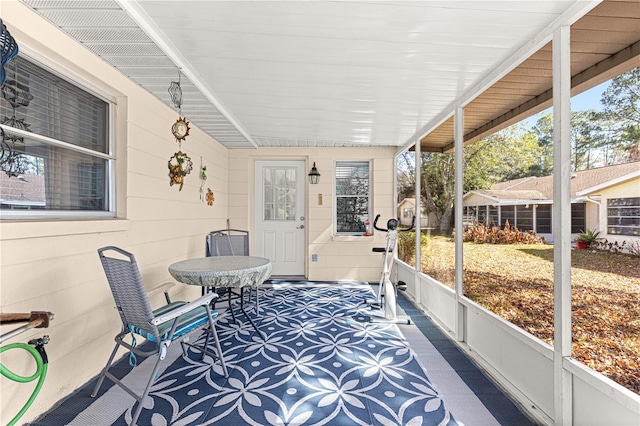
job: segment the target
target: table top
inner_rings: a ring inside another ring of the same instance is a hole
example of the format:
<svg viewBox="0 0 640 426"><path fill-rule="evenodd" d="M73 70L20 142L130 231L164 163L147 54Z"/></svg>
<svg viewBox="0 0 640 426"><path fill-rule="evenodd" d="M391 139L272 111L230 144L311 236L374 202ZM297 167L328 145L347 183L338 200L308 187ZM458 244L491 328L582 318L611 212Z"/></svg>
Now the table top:
<svg viewBox="0 0 640 426"><path fill-rule="evenodd" d="M270 276L272 268L270 260L265 258L252 256L215 256L190 259L177 262L169 266L169 272L176 280L186 284L203 286L224 287L242 287L249 286L256 287L260 285Z"/></svg>

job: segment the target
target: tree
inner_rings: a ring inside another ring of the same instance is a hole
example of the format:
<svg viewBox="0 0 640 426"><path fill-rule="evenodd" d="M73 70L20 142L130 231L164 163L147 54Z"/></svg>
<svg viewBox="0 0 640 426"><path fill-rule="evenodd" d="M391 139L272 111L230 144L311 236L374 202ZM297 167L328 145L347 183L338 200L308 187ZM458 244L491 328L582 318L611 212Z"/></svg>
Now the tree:
<svg viewBox="0 0 640 426"><path fill-rule="evenodd" d="M614 159L619 156L622 161L640 161L640 66L613 79L611 83L602 95L601 100L603 107L603 116L607 121L607 128L609 132L609 143Z"/></svg>
<svg viewBox="0 0 640 426"><path fill-rule="evenodd" d="M424 204L428 213L432 213L436 216L438 227L438 232L442 234L448 234L451 229L451 221L453 209L454 195L454 185L455 181L454 176L455 169L454 158L453 154L437 153L422 153L421 184L421 200Z"/></svg>
<svg viewBox="0 0 640 426"><path fill-rule="evenodd" d="M608 141L605 130L607 126L603 115L595 110L584 110L582 111L572 111L570 116L571 136L571 153L572 169L575 171L588 169L605 162L601 154ZM539 117L532 130L537 139L541 155L539 163L540 167L533 167L531 175L540 176L545 176L552 173L553 131L553 118L550 112Z"/></svg>
<svg viewBox="0 0 640 426"><path fill-rule="evenodd" d="M464 150L464 191L466 192L476 189L487 189L492 185L497 182L531 176L531 169L537 167L543 154L543 150L533 132L527 129L521 124L516 124L466 146Z"/></svg>
<svg viewBox="0 0 640 426"><path fill-rule="evenodd" d="M487 189L495 182L529 176L529 170L537 164L540 156L540 148L533 133L517 124L465 147L463 162L463 191L467 192L476 189ZM436 217L438 233L446 234L450 233L454 201L454 175L455 167L453 154L445 153L423 153L421 173L421 205L426 207L427 213L431 213ZM407 152L398 159L398 191L400 199L414 197L415 191L414 152Z"/></svg>

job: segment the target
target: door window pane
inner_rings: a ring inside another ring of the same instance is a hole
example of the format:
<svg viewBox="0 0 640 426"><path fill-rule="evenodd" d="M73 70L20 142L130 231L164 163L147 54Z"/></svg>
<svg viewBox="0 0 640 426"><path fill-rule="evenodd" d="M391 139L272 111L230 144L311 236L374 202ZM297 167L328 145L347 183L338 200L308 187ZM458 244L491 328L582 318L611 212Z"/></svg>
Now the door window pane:
<svg viewBox="0 0 640 426"><path fill-rule="evenodd" d="M263 179L264 185L263 189L264 201L264 212L263 219L266 221L294 221L296 217L296 169L291 167L264 167L263 170L264 175Z"/></svg>

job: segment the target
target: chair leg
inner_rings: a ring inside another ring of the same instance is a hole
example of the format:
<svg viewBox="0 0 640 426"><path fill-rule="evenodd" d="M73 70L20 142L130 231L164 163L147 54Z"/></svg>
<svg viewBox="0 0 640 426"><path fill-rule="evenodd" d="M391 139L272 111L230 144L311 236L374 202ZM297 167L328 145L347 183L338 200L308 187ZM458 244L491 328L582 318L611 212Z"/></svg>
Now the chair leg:
<svg viewBox="0 0 640 426"><path fill-rule="evenodd" d="M108 360L106 365L102 371L101 372L95 387L91 395L93 399L97 394L103 382L107 372L111 365L115 356L120 345L121 344L117 343L116 344Z"/></svg>
<svg viewBox="0 0 640 426"><path fill-rule="evenodd" d="M135 426L136 422L138 418L141 413L144 403L145 398L148 396L151 387L155 380L157 374L160 368L160 364L162 361L158 355L157 360L152 373L146 386L144 392L140 395L139 399L138 404L134 413L133 414L130 426Z"/></svg>
<svg viewBox="0 0 640 426"><path fill-rule="evenodd" d="M215 325L212 321L211 324L211 334L213 335L216 351L222 367L224 377L228 377L228 373L226 365L224 359L216 328L215 330Z"/></svg>

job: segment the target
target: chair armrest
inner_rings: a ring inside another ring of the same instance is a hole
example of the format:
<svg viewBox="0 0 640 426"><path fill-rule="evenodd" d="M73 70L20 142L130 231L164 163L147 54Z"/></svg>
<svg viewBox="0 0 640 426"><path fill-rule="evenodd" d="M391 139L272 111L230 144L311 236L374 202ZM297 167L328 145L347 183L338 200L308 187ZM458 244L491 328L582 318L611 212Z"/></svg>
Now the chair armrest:
<svg viewBox="0 0 640 426"><path fill-rule="evenodd" d="M215 299L219 297L217 293L208 293L198 298L179 307L154 318L150 322L155 325L158 325L174 319L199 307L207 305L211 303Z"/></svg>

